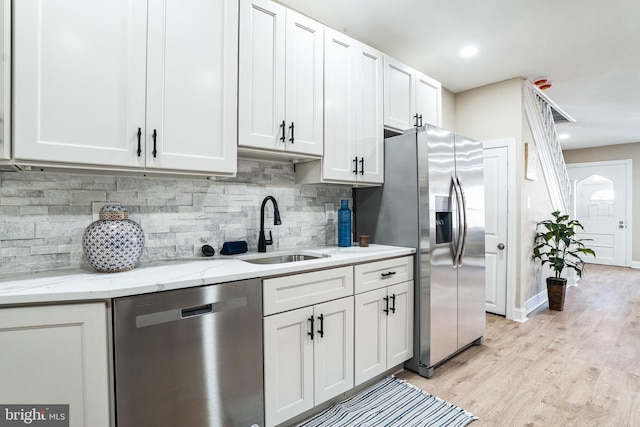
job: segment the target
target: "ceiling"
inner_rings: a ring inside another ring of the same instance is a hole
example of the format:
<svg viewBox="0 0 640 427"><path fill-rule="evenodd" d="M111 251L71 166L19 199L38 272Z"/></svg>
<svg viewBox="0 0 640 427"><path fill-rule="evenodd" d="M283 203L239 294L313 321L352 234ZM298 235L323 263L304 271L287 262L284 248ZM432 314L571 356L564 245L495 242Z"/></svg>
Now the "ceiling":
<svg viewBox="0 0 640 427"><path fill-rule="evenodd" d="M544 93L577 122L558 124L558 132L570 135L560 142L565 149L640 142L640 0L617 0L610 2L594 0L310 0L278 0L284 4L382 51L440 81L445 88L456 93L519 76L532 80L545 76L554 85ZM478 47L479 53L470 59L459 56L460 48L472 44Z"/></svg>

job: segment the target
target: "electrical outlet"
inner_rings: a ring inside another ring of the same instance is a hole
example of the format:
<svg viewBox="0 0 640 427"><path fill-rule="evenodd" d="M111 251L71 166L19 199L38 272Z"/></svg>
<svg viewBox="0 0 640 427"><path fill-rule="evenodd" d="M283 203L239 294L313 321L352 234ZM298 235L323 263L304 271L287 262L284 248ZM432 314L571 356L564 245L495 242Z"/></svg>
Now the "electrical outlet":
<svg viewBox="0 0 640 427"><path fill-rule="evenodd" d="M325 215L326 221L334 221L335 219L335 211L334 204L332 203L325 203Z"/></svg>

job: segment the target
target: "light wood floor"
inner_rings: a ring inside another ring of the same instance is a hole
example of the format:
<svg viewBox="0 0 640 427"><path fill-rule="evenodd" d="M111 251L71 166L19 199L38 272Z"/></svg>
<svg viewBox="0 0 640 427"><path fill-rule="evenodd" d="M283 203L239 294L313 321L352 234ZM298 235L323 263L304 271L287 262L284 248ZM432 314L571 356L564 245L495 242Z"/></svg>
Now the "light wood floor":
<svg viewBox="0 0 640 427"><path fill-rule="evenodd" d="M469 427L506 426L640 426L640 270L590 265L578 287L567 289L564 312L549 311L546 304L530 314L527 323L517 323L495 315L487 314L487 329L484 346L474 346L437 368L432 379L425 379L407 370L397 376L480 417Z"/></svg>

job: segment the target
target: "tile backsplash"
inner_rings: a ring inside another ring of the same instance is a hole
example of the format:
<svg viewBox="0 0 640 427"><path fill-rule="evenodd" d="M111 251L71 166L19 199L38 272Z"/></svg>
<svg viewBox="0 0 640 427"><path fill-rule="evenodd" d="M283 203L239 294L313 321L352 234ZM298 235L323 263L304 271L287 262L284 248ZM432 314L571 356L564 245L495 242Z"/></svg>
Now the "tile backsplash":
<svg viewBox="0 0 640 427"><path fill-rule="evenodd" d="M250 250L256 251L260 219L260 206L265 196L271 195L276 198L282 216L282 226L273 226L273 206L268 202L265 229L273 232L274 245L267 250L320 245L336 245L336 223L325 219L325 203L332 203L338 208L340 198L351 198L351 187L335 185L296 185L292 164L264 161L240 160L236 178L212 180L200 179L140 177L32 172L0 172L0 274L37 271L68 267L89 266L82 250L81 240L85 228L98 217L99 208L108 203L120 203L129 209L129 218L142 225L145 236L145 247L140 261L189 257L199 254L202 244L210 244L218 253L224 241L247 240Z"/></svg>

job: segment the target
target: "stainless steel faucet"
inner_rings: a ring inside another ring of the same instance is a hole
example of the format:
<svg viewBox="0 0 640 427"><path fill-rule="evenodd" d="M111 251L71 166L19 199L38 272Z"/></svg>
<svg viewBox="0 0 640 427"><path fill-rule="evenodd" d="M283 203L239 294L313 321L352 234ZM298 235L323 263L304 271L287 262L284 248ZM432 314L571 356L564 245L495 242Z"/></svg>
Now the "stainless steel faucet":
<svg viewBox="0 0 640 427"><path fill-rule="evenodd" d="M270 238L267 240L265 237L264 226L265 206L267 201L271 200L273 204L274 208L274 225L281 225L281 220L279 211L277 203L274 197L269 195L270 196L265 197L263 201L261 206L260 223L260 230L258 244L258 252L266 252L266 245L273 245L273 240L271 231L269 231Z"/></svg>

